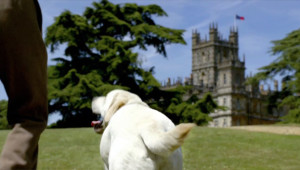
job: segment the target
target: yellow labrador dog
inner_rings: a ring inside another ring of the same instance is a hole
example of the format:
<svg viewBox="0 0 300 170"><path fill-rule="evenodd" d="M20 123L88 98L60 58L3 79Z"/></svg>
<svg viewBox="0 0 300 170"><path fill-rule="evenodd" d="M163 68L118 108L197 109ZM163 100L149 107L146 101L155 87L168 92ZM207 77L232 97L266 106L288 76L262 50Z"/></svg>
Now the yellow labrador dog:
<svg viewBox="0 0 300 170"><path fill-rule="evenodd" d="M172 121L163 114L157 111L152 109L136 95L127 91L121 90L114 90L109 92L106 97L97 97L93 99L92 106L92 111L96 114L101 114L103 120L99 121L93 121L92 125L97 133L103 133L100 145L100 153L105 165L105 169L116 170L182 170L182 155L180 146L183 144L185 138L195 124L189 123L183 123L176 126L172 123Z"/></svg>

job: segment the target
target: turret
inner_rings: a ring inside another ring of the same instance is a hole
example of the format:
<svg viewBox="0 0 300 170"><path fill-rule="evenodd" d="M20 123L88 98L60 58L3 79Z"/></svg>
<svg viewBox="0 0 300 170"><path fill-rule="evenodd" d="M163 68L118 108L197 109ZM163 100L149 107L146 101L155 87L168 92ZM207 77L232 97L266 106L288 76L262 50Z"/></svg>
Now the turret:
<svg viewBox="0 0 300 170"><path fill-rule="evenodd" d="M197 45L200 41L200 33L197 32L197 30L193 30L192 33L192 46Z"/></svg>
<svg viewBox="0 0 300 170"><path fill-rule="evenodd" d="M213 23L210 24L209 33L209 40L212 41L217 41L218 39L218 35L217 24Z"/></svg>
<svg viewBox="0 0 300 170"><path fill-rule="evenodd" d="M238 43L238 29L235 27L231 27L230 29L229 42L237 45Z"/></svg>

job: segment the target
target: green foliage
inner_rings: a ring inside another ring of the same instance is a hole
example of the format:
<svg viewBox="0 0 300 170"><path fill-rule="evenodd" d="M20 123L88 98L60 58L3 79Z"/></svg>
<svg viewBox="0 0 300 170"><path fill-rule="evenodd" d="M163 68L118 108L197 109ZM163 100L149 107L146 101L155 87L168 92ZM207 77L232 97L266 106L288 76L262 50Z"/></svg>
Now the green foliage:
<svg viewBox="0 0 300 170"><path fill-rule="evenodd" d="M223 109L225 108L218 107L214 100L213 101L212 94L208 93L204 95L202 99L199 99L196 95L192 95L187 101L182 101L181 97L175 97L171 99L171 102L165 111L165 113L175 121L175 123L192 122L196 123L198 125L205 125L210 121L213 119L208 115L216 109Z"/></svg>
<svg viewBox="0 0 300 170"><path fill-rule="evenodd" d="M300 108L295 108L297 109L293 109L288 112L290 113L282 117L283 123L298 123L299 125L300 121Z"/></svg>
<svg viewBox="0 0 300 170"><path fill-rule="evenodd" d="M300 29L290 32L286 37L281 40L273 41L273 46L270 53L278 57L270 64L261 68L259 73L255 75L255 77L251 80L264 80L271 79L278 75L282 77L282 85L284 89L281 93L274 96L270 100L280 101L275 104L281 106L285 105L289 106L290 111L289 111L288 115L283 118L284 122L288 123L291 122L296 123L300 123L299 114L300 116L299 102L300 104L300 85L299 87L300 81L300 37Z"/></svg>
<svg viewBox="0 0 300 170"><path fill-rule="evenodd" d="M0 129L9 129L10 127L7 120L7 108L8 102L4 100L0 100Z"/></svg>
<svg viewBox="0 0 300 170"><path fill-rule="evenodd" d="M283 108L289 105L289 103L286 103L287 96L289 96L294 97L291 92L285 89L281 90L283 91L276 91L270 94L268 97L266 102L267 106L268 114L273 114L271 113L275 110L277 110L277 112L281 112Z"/></svg>
<svg viewBox="0 0 300 170"><path fill-rule="evenodd" d="M149 46L154 46L158 53L166 57L165 45L173 43L186 44L182 36L184 30L178 30L169 28L156 24L152 18L154 16L166 16L166 13L157 5L138 6L137 4L129 4L115 5L106 0L98 2L94 2L92 7L87 7L83 15L72 14L70 11L65 11L59 16L55 18L55 22L47 28L45 42L52 52L65 44L65 57L59 57L54 59L58 63L54 66L49 67L49 113L60 112L64 118L56 126L89 126L91 120L96 118L91 112L90 105L91 101L94 96L104 95L109 91L113 89L120 88L128 90L139 95L143 100L150 101L157 101L161 98L167 97L175 93L163 92L159 89L160 83L153 77L154 67L147 70L142 68L137 54L132 51L133 48L138 48L146 51Z"/></svg>

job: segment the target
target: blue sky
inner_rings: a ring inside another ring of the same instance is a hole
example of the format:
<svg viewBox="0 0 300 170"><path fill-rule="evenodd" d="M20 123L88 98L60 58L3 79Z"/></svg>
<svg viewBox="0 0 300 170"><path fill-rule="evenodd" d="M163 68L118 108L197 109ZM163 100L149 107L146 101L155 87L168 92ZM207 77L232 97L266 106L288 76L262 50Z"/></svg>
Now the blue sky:
<svg viewBox="0 0 300 170"><path fill-rule="evenodd" d="M149 48L147 51L139 52L141 58L144 62L143 67L147 68L155 66L155 76L159 81L163 81L168 78L187 77L191 74L191 35L193 29L197 29L203 39L208 33L209 24L212 22L218 23L218 30L223 36L223 38L227 38L229 33L230 28L234 23L234 18L236 14L245 17L245 21L237 21L237 25L239 30L239 56L242 57L244 53L246 57L246 75L250 75L250 72L255 73L259 67L266 65L273 61L276 57L270 55L269 51L272 46L271 41L282 39L290 32L300 27L300 1L296 0L203 0L110 0L114 3L136 3L140 5L157 4L161 6L167 13L169 17L163 17L155 18L156 23L167 27L186 30L184 35L187 45L167 45L167 58L157 54L153 48ZM87 6L91 6L92 0L39 0L43 14L43 30L53 23L55 17L65 10L69 10L74 13L81 14ZM47 64L56 64L50 60L55 57L63 55L63 50L62 48L54 54L50 53L48 55L49 59ZM0 99L7 99L1 83L0 85Z"/></svg>

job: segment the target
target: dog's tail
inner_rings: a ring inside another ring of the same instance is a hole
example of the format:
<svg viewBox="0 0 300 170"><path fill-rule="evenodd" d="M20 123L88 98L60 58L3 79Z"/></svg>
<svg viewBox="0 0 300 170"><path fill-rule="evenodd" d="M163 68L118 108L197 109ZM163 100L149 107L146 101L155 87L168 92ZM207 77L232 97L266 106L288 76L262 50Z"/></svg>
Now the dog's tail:
<svg viewBox="0 0 300 170"><path fill-rule="evenodd" d="M166 132L160 131L161 130L156 130L156 128L145 130L141 133L142 138L145 144L150 151L155 154L163 156L167 156L168 155L180 147L183 143L188 134L191 130L196 125L192 123L183 123L178 125L172 129Z"/></svg>

